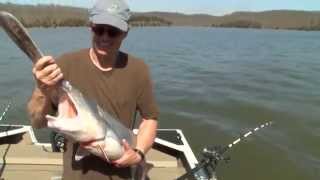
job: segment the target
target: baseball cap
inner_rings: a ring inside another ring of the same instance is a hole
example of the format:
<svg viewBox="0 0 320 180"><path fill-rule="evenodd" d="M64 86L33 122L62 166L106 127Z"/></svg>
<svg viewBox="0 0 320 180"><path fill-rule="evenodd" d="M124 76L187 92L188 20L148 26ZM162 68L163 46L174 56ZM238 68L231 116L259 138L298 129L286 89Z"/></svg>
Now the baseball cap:
<svg viewBox="0 0 320 180"><path fill-rule="evenodd" d="M93 6L89 11L89 21L95 24L104 24L112 26L118 28L123 31L128 31L128 20L130 19L131 13L129 8L127 4L124 0L96 0Z"/></svg>

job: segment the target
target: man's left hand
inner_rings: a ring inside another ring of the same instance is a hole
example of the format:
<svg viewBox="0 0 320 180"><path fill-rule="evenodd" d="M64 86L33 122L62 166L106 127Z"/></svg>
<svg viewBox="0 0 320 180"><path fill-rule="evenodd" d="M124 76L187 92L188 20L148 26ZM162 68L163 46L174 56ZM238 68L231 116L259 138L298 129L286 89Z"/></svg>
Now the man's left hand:
<svg viewBox="0 0 320 180"><path fill-rule="evenodd" d="M133 150L126 140L123 139L122 142L124 149L124 153L121 158L112 162L116 167L126 167L137 164L138 163L142 160L141 159L140 155Z"/></svg>

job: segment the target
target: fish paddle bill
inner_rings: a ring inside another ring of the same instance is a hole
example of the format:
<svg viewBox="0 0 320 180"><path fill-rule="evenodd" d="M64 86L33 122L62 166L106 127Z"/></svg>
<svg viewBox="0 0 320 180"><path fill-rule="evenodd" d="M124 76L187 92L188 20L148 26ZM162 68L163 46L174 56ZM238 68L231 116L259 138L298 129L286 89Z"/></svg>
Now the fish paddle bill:
<svg viewBox="0 0 320 180"><path fill-rule="evenodd" d="M34 63L43 56L42 52L39 50L37 46L31 38L28 32L22 24L16 17L9 13L4 11L0 11L0 24L5 31L9 36L15 43L32 61Z"/></svg>

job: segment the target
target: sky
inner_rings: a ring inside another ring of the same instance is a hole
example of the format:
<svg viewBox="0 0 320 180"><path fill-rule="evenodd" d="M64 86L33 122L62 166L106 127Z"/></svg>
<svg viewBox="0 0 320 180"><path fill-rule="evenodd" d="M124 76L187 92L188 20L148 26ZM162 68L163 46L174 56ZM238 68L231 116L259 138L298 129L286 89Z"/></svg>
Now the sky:
<svg viewBox="0 0 320 180"><path fill-rule="evenodd" d="M156 11L177 12L189 14L195 14L202 13L200 14L222 15L231 13L237 11L258 11L286 9L291 10L297 10L320 11L320 0L127 0L128 3L132 11L139 12ZM65 5L69 5L83 7L90 7L90 6L94 0L0 0L0 2L7 2L23 4L36 4L40 3L44 4L49 3Z"/></svg>

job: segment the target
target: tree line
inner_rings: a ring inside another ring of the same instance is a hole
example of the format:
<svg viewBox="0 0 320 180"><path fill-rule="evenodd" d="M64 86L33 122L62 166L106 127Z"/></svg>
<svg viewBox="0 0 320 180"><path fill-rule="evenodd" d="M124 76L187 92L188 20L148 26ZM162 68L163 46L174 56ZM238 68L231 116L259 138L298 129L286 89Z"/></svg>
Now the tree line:
<svg viewBox="0 0 320 180"><path fill-rule="evenodd" d="M48 27L69 26L83 26L87 24L88 18L88 14L85 10L81 8L67 7L56 5L19 5L8 3L4 4L0 4L0 10L10 12L20 20L22 24L23 24L27 27Z"/></svg>
<svg viewBox="0 0 320 180"><path fill-rule="evenodd" d="M136 15L131 18L129 22L131 26L171 26L172 24L173 23L162 18L155 16L138 16Z"/></svg>
<svg viewBox="0 0 320 180"><path fill-rule="evenodd" d="M291 27L286 28L282 28L275 26L269 27L265 27L260 23L256 21L246 20L234 20L232 21L228 21L221 23L212 24L211 26L214 27L220 27L231 28L229 27L236 28L252 28L259 29L263 28L276 29L285 29L294 30L313 31L319 31L320 29L320 20L316 21L312 20L311 19L309 25L307 25L299 27L295 27L289 28Z"/></svg>
<svg viewBox="0 0 320 180"><path fill-rule="evenodd" d="M73 27L82 26L87 26L89 22L88 17L88 12L86 9L73 7L69 7L57 5L18 5L10 3L0 3L0 11L6 11L11 13L19 19L24 26L29 27L54 27L69 26ZM129 22L132 26L170 26L172 23L162 18L154 16L150 16L134 15Z"/></svg>

